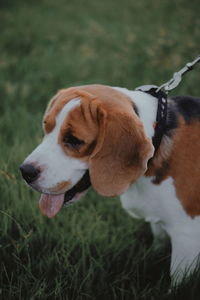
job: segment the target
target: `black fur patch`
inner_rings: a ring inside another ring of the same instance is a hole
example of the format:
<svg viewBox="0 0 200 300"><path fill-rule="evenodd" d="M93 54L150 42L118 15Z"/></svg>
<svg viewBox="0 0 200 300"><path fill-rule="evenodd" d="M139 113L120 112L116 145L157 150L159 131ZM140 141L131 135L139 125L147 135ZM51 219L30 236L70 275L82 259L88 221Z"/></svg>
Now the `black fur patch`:
<svg viewBox="0 0 200 300"><path fill-rule="evenodd" d="M178 119L180 115L184 118L185 122L189 124L192 121L196 119L200 121L200 98L196 98L191 96L176 96L168 99L168 103L167 120L164 134L170 136L173 131L172 130L177 128L178 124Z"/></svg>
<svg viewBox="0 0 200 300"><path fill-rule="evenodd" d="M152 183L156 184L160 184L166 175L166 173L169 167L169 165L168 161L164 161L160 169L157 170L155 175L152 181Z"/></svg>
<svg viewBox="0 0 200 300"><path fill-rule="evenodd" d="M172 97L172 99L174 102L176 110L177 115L181 114L187 123L190 123L192 120L197 119L200 121L200 98L196 98L191 96L175 96L177 97Z"/></svg>

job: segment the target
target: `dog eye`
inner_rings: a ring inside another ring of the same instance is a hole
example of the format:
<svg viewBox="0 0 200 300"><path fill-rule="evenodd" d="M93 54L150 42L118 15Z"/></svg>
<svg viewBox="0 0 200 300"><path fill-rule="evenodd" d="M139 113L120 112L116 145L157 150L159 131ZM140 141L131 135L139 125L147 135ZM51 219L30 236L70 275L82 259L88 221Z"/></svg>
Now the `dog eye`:
<svg viewBox="0 0 200 300"><path fill-rule="evenodd" d="M83 141L79 139L72 135L73 134L68 133L68 134L64 136L63 141L64 145L72 149L79 149L81 145L85 144L84 143Z"/></svg>

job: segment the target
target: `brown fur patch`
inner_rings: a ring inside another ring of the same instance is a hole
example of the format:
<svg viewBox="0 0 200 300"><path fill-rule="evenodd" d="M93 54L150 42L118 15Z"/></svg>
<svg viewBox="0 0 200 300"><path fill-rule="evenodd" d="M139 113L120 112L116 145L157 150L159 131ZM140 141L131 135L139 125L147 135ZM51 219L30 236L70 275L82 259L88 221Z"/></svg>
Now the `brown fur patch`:
<svg viewBox="0 0 200 300"><path fill-rule="evenodd" d="M64 193L71 185L71 181L63 181L59 183L55 186L51 188L49 188L49 192L58 193Z"/></svg>
<svg viewBox="0 0 200 300"><path fill-rule="evenodd" d="M185 209L189 215L193 216L200 215L200 122L196 120L187 125L182 118L180 121L180 126L177 130L174 140L173 152L171 157L171 161L170 174L174 180L174 184L176 188L176 192L178 197L181 201Z"/></svg>
<svg viewBox="0 0 200 300"><path fill-rule="evenodd" d="M158 184L159 184L169 176L168 172L169 170L169 161L171 156L173 144L173 139L169 137L165 136L164 137L160 146L157 152L153 158L148 162L148 169L146 173L145 172L145 176L150 177L154 177L152 181L153 183Z"/></svg>
<svg viewBox="0 0 200 300"><path fill-rule="evenodd" d="M118 195L126 191L131 183L132 183L141 175L145 172L148 159L152 156L153 152L152 143L145 135L142 123L132 111L132 114L122 111L119 107L119 110L109 114L102 121L101 132L98 139L96 149L90 159L90 171L92 184L99 193L106 196L111 196Z"/></svg>
<svg viewBox="0 0 200 300"><path fill-rule="evenodd" d="M148 170L145 175L148 176L154 176L153 183L159 184L169 176L173 178L175 189L176 187L176 194L188 214L193 217L199 215L200 215L200 121L195 120L188 124L184 120L183 118L180 118L178 127L171 138L167 138L168 141L164 139L157 154L150 163Z"/></svg>

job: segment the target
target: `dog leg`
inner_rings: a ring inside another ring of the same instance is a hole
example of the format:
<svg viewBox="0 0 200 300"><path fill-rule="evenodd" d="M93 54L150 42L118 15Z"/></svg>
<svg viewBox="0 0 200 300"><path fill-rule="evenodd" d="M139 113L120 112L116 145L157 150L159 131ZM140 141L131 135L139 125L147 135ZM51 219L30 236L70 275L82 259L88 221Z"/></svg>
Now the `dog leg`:
<svg viewBox="0 0 200 300"><path fill-rule="evenodd" d="M154 248L152 249L156 251L165 247L169 238L166 232L162 227L159 222L156 223L150 222L151 230L154 238L152 247Z"/></svg>
<svg viewBox="0 0 200 300"><path fill-rule="evenodd" d="M199 233L196 237L191 231L191 235L176 232L171 238L172 252L171 259L170 274L171 272L172 285L176 285L180 283L182 279L183 279L189 276L194 270L197 265L199 259L198 258L200 251L200 238Z"/></svg>

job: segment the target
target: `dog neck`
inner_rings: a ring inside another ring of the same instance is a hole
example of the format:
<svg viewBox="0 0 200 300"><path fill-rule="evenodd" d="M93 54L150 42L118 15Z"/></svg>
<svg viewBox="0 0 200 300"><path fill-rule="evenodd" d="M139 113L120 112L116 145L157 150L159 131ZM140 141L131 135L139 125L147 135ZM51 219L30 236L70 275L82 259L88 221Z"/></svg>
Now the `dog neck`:
<svg viewBox="0 0 200 300"><path fill-rule="evenodd" d="M138 115L143 124L145 132L148 137L152 139L154 135L155 131L155 126L157 110L158 100L154 97L146 93L138 91L131 91L125 88L114 88L121 92L127 95L132 101L133 102L137 109Z"/></svg>

